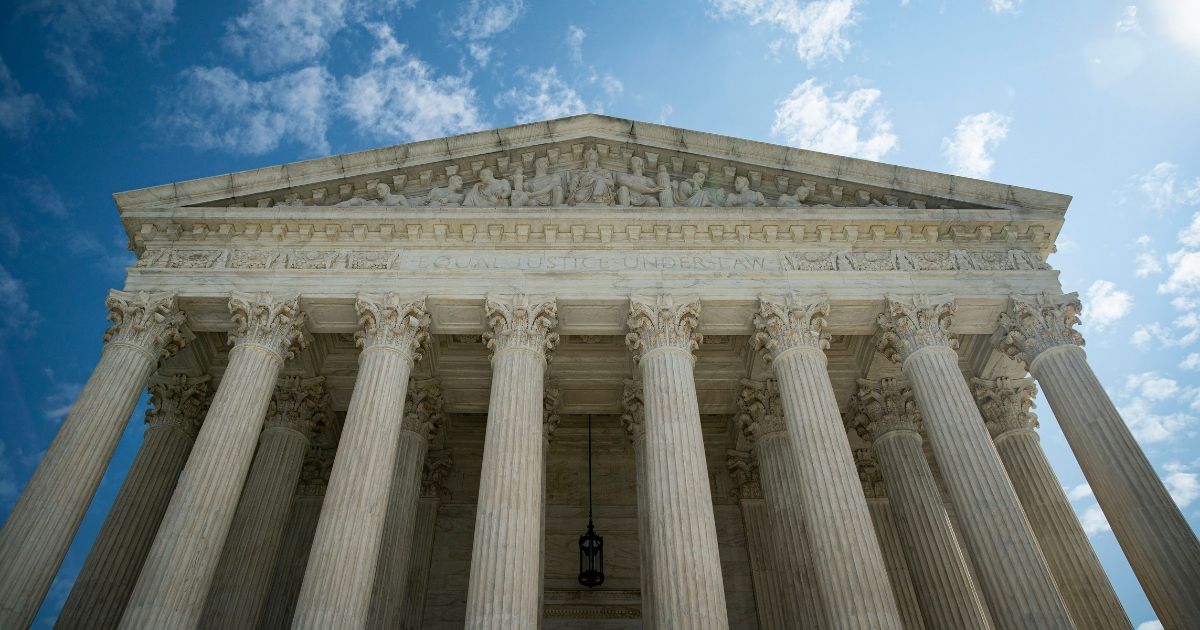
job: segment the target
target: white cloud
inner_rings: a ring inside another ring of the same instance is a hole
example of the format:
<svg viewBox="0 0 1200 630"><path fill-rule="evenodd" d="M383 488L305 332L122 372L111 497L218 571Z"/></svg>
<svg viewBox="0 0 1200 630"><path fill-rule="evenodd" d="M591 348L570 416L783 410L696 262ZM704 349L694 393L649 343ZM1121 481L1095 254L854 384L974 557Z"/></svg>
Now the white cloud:
<svg viewBox="0 0 1200 630"><path fill-rule="evenodd" d="M1154 403L1146 398L1136 397L1120 407L1119 411L1137 440L1145 445L1179 439L1183 431L1188 430L1196 423L1196 418L1188 413L1181 412L1159 413L1154 408Z"/></svg>
<svg viewBox="0 0 1200 630"><path fill-rule="evenodd" d="M1069 500L1073 502L1086 498L1094 496L1094 494L1088 483L1082 483L1066 491Z"/></svg>
<svg viewBox="0 0 1200 630"><path fill-rule="evenodd" d="M784 31L795 38L793 45L797 55L810 65L827 57L841 61L851 45L845 32L856 23L859 15L855 8L860 0L710 0L717 13L723 17L740 16L748 18L751 24L764 23Z"/></svg>
<svg viewBox="0 0 1200 630"><path fill-rule="evenodd" d="M994 111L964 116L956 126L953 138L942 137L942 151L950 168L953 173L969 177L982 178L989 175L994 164L994 160L991 154L999 143L1006 138L1012 118Z"/></svg>
<svg viewBox="0 0 1200 630"><path fill-rule="evenodd" d="M470 84L469 75L438 75L435 69L395 40L390 27L375 24L372 28L378 41L366 72L345 78L340 82L344 97L339 110L354 123L360 133L390 140L419 140L477 130L485 124L476 102L476 94Z"/></svg>
<svg viewBox="0 0 1200 630"><path fill-rule="evenodd" d="M1181 509L1185 509L1200 496L1200 476L1190 467L1177 462L1167 463L1164 467L1167 472L1164 481L1169 493Z"/></svg>
<svg viewBox="0 0 1200 630"><path fill-rule="evenodd" d="M1169 328L1158 322L1140 326L1135 331L1131 338L1132 343L1138 347L1144 349L1150 346L1153 341L1161 348L1181 348L1190 346L1200 339L1200 315L1190 312L1177 317Z"/></svg>
<svg viewBox="0 0 1200 630"><path fill-rule="evenodd" d="M1175 43L1194 54L1200 55L1200 4L1192 0L1153 0L1152 6L1156 10L1160 26Z"/></svg>
<svg viewBox="0 0 1200 630"><path fill-rule="evenodd" d="M52 382L52 392L44 399L44 414L52 423L59 424L68 415L84 386L79 383L60 382L54 379L53 371L46 371Z"/></svg>
<svg viewBox="0 0 1200 630"><path fill-rule="evenodd" d="M488 45L475 42L469 42L467 47L470 55L479 65L485 67L490 63L493 47Z"/></svg>
<svg viewBox="0 0 1200 630"><path fill-rule="evenodd" d="M1086 290L1086 301L1089 325L1097 330L1103 330L1128 314L1133 307L1133 298L1129 293L1117 289L1115 284L1106 280L1097 280Z"/></svg>
<svg viewBox="0 0 1200 630"><path fill-rule="evenodd" d="M459 17L451 30L453 35L461 39L478 41L488 39L507 30L522 17L525 11L525 0L470 0L464 9L460 9Z"/></svg>
<svg viewBox="0 0 1200 630"><path fill-rule="evenodd" d="M1154 274L1162 273L1163 269L1156 256L1153 252L1141 252L1135 258L1135 263L1136 267L1134 272L1137 277L1144 278Z"/></svg>
<svg viewBox="0 0 1200 630"><path fill-rule="evenodd" d="M582 47L587 34L583 29L573 24L567 26L566 43L572 60L576 63L583 63Z"/></svg>
<svg viewBox="0 0 1200 630"><path fill-rule="evenodd" d="M270 72L310 62L328 51L332 37L346 25L346 2L342 0L252 0L247 11L229 21L222 42L227 49L244 57L255 72Z"/></svg>
<svg viewBox="0 0 1200 630"><path fill-rule="evenodd" d="M1135 630L1164 630L1164 627L1161 622L1156 619L1140 623Z"/></svg>
<svg viewBox="0 0 1200 630"><path fill-rule="evenodd" d="M1087 536L1091 537L1112 530L1102 511L1097 504L1092 504L1078 514L1080 522Z"/></svg>
<svg viewBox="0 0 1200 630"><path fill-rule="evenodd" d="M1127 377L1125 385L1125 392L1134 394L1151 401L1161 401L1169 398L1179 391L1178 383L1173 379L1162 376L1155 372L1146 372L1137 374L1132 374Z"/></svg>
<svg viewBox="0 0 1200 630"><path fill-rule="evenodd" d="M1123 10L1118 20L1114 26L1116 32L1121 33L1133 32L1136 33L1141 33L1141 28L1138 22L1138 8L1134 5L1128 5Z"/></svg>
<svg viewBox="0 0 1200 630"><path fill-rule="evenodd" d="M323 67L312 66L261 81L246 80L225 67L191 67L181 74L180 85L166 103L157 121L160 126L192 147L203 150L218 149L237 154L257 155L273 151L285 142L295 142L315 153L327 152L329 148L326 139L330 92L333 79Z"/></svg>
<svg viewBox="0 0 1200 630"><path fill-rule="evenodd" d="M1180 250L1167 255L1167 261L1171 271L1166 281L1159 285L1158 293L1173 293L1190 294L1200 291L1200 250Z"/></svg>
<svg viewBox="0 0 1200 630"><path fill-rule="evenodd" d="M0 312L0 336L13 336L21 338L26 338L30 336L37 326L40 320L40 315L31 306L25 286L20 280L12 276L4 267L0 265L0 302L4 307Z"/></svg>
<svg viewBox="0 0 1200 630"><path fill-rule="evenodd" d="M1200 211L1193 215L1191 224L1179 233L1177 237L1178 242L1182 245L1190 247L1200 247Z"/></svg>
<svg viewBox="0 0 1200 630"><path fill-rule="evenodd" d="M1000 14L1005 13L1016 14L1020 12L1020 8L1025 0L988 0L990 10L994 13Z"/></svg>
<svg viewBox="0 0 1200 630"><path fill-rule="evenodd" d="M860 88L848 93L840 92L827 96L824 86L815 83L814 79L809 79L794 88L787 98L778 103L771 132L793 145L808 149L858 157L870 160L878 160L898 145L898 138L892 131L887 111L878 103L881 93L878 89Z"/></svg>
<svg viewBox="0 0 1200 630"><path fill-rule="evenodd" d="M1180 369L1193 370L1200 369L1200 353L1189 353L1179 365Z"/></svg>
<svg viewBox="0 0 1200 630"><path fill-rule="evenodd" d="M48 113L40 97L36 94L25 92L0 56L0 129L12 136L25 137L34 125Z"/></svg>
<svg viewBox="0 0 1200 630"><path fill-rule="evenodd" d="M1158 214L1162 214L1167 210L1179 204L1200 202L1200 176L1189 183L1179 182L1179 166L1173 163L1164 161L1155 165L1144 173L1133 177L1131 182L1143 195L1148 206Z"/></svg>
<svg viewBox="0 0 1200 630"><path fill-rule="evenodd" d="M580 114L590 110L578 92L561 79L555 66L533 70L523 69L517 73L523 74L525 85L522 89L514 88L497 96L496 103L500 106L512 106L516 111L515 120L519 123L525 123Z"/></svg>

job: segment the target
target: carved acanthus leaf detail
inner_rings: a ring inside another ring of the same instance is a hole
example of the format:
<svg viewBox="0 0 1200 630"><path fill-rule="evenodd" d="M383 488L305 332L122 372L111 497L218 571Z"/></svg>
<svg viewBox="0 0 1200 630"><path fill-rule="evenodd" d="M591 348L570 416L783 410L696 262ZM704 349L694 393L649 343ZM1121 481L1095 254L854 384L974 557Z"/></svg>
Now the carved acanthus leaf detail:
<svg viewBox="0 0 1200 630"><path fill-rule="evenodd" d="M561 420L560 412L562 399L561 390L553 380L546 380L543 389L543 430L544 438L548 443L552 440Z"/></svg>
<svg viewBox="0 0 1200 630"><path fill-rule="evenodd" d="M302 465L300 477L296 492L299 496L323 496L327 487L336 451L335 447L318 440L311 444Z"/></svg>
<svg viewBox="0 0 1200 630"><path fill-rule="evenodd" d="M1073 328L1080 323L1079 315L1083 309L1077 293L1055 295L1046 294L1027 296L1011 295L1008 310L999 316L998 328L993 337L993 344L1004 354L1029 366L1033 360L1043 352L1057 346L1071 345L1084 346L1084 337Z"/></svg>
<svg viewBox="0 0 1200 630"><path fill-rule="evenodd" d="M407 389L402 429L416 433L431 441L436 437L444 422L444 401L440 384L436 379L411 379Z"/></svg>
<svg viewBox="0 0 1200 630"><path fill-rule="evenodd" d="M430 318L426 310L424 298L412 300L404 299L394 292L382 295L370 294L359 294L355 303L360 329L355 335L357 346L367 349L378 347L412 353L414 363L422 359L422 350L428 340L428 329Z"/></svg>
<svg viewBox="0 0 1200 630"><path fill-rule="evenodd" d="M552 298L541 301L534 301L527 295L521 294L508 299L488 297L485 301L485 312L489 331L484 334L484 341L494 357L497 352L510 349L520 349L534 352L548 360L559 340L559 334L554 330L558 325L556 300Z"/></svg>
<svg viewBox="0 0 1200 630"><path fill-rule="evenodd" d="M630 296L630 314L627 320L627 326L630 331L626 336L626 343L637 362L647 353L662 348L682 349L690 355L698 348L704 336L697 332L701 305L698 296L676 298L666 294L660 294L653 297Z"/></svg>
<svg viewBox="0 0 1200 630"><path fill-rule="evenodd" d="M998 378L993 381L976 378L972 378L972 387L983 418L994 440L1007 432L1018 430L1032 430L1040 427L1036 414L1031 411L1037 391L1036 386L1031 378L1012 379L1006 378Z"/></svg>
<svg viewBox="0 0 1200 630"><path fill-rule="evenodd" d="M188 334L184 327L186 319L184 313L177 308L175 294L168 292L126 292L113 289L108 293L105 303L112 326L104 333L104 340L109 343L122 343L132 345L161 360L165 360L187 344Z"/></svg>
<svg viewBox="0 0 1200 630"><path fill-rule="evenodd" d="M741 430L755 445L763 437L786 430L785 417L777 381L773 378L762 382L743 378L741 392L738 399L739 414L738 419Z"/></svg>
<svg viewBox="0 0 1200 630"><path fill-rule="evenodd" d="M875 339L876 348L891 361L903 361L922 348L942 346L954 349L958 347L958 338L948 331L956 308L952 298L942 297L916 296L908 299L889 296L885 301L885 311L877 317L879 329Z"/></svg>
<svg viewBox="0 0 1200 630"><path fill-rule="evenodd" d="M145 421L150 428L169 426L177 427L193 437L197 434L207 412L213 393L210 387L211 377L207 375L196 377L177 375L169 377L156 377L149 386L151 408L146 412Z"/></svg>
<svg viewBox="0 0 1200 630"><path fill-rule="evenodd" d="M423 466L423 472L421 497L434 498L438 497L444 492L443 485L446 478L453 466L453 459L449 450L429 451Z"/></svg>
<svg viewBox="0 0 1200 630"><path fill-rule="evenodd" d="M631 442L635 442L644 435L644 412L643 387L640 380L627 379L624 383L622 402L623 408L621 422Z"/></svg>
<svg viewBox="0 0 1200 630"><path fill-rule="evenodd" d="M922 419L912 390L907 382L901 379L886 378L876 381L861 379L857 381L859 388L849 406L853 415L855 409L859 412L854 419L860 430L865 429L871 440L878 440L889 433L900 431L920 432Z"/></svg>
<svg viewBox="0 0 1200 630"><path fill-rule="evenodd" d="M735 450L728 450L727 455L727 468L735 483L732 494L734 499L762 499L763 495L759 472L759 468L757 459L752 452Z"/></svg>
<svg viewBox="0 0 1200 630"><path fill-rule="evenodd" d="M306 345L304 330L305 314L299 310L298 296L277 300L269 293L252 294L235 292L230 297L228 305L235 328L229 335L229 342L234 345L247 344L261 345L284 359L289 359Z"/></svg>
<svg viewBox="0 0 1200 630"><path fill-rule="evenodd" d="M829 333L823 331L830 308L828 301L805 299L793 293L780 300L760 297L760 311L754 315L754 323L757 331L753 338L755 349L766 350L764 355L768 360L772 360L793 349L825 350L829 345Z"/></svg>
<svg viewBox="0 0 1200 630"><path fill-rule="evenodd" d="M886 497L886 492L878 462L873 446L859 435L857 431L852 430L847 433L856 467L865 497L869 499Z"/></svg>
<svg viewBox="0 0 1200 630"><path fill-rule="evenodd" d="M310 439L315 429L326 422L330 413L331 398L326 389L324 376L306 378L295 376L287 376L279 380L269 405L265 423L265 427L280 427L298 432Z"/></svg>

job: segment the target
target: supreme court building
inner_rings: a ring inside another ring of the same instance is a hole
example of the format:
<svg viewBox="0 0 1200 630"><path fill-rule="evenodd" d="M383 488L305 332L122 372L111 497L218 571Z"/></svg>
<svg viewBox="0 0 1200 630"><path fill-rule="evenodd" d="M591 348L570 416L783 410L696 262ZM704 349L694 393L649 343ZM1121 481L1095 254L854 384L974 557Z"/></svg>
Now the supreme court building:
<svg viewBox="0 0 1200 630"><path fill-rule="evenodd" d="M848 628L1128 628L1132 627L1039 445L1032 400L1040 387L1154 609L1166 628L1200 628L1200 545L1092 371L1077 331L1081 306L1047 263L1071 199L1065 195L597 115L585 115L185 181L115 195L136 262L106 303L112 322L100 361L0 534L0 628L24 627L34 618L141 395L151 392L144 441L57 622L61 628ZM587 526L589 478L596 531L604 537L604 584L580 586L580 536Z"/></svg>

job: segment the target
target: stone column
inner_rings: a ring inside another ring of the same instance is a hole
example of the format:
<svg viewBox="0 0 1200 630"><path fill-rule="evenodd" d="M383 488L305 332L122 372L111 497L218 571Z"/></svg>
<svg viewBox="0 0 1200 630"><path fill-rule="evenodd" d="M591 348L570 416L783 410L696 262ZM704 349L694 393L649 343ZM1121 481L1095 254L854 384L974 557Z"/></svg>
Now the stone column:
<svg viewBox="0 0 1200 630"><path fill-rule="evenodd" d="M339 422L319 427L305 458L282 539L262 626L271 629L288 628L291 624L317 526L335 454Z"/></svg>
<svg viewBox="0 0 1200 630"><path fill-rule="evenodd" d="M653 630L655 617L653 592L654 584L653 574L652 531L647 493L643 387L640 380L627 379L624 383L623 396L623 411L621 420L634 451L636 474L640 582L640 595L642 626L645 630Z"/></svg>
<svg viewBox="0 0 1200 630"><path fill-rule="evenodd" d="M627 342L639 370L643 384L646 500L651 531L654 627L662 628L728 628L728 619L694 375L694 352L702 337L696 332L700 309L699 299L660 295L648 298L631 295Z"/></svg>
<svg viewBox="0 0 1200 630"><path fill-rule="evenodd" d="M887 298L885 312L880 315L877 347L887 358L901 362L923 415L924 425L934 454L962 524L962 537L978 571L979 585L996 628L1069 628L1074 627L1015 493L994 448L958 364L957 338L948 331L954 310L953 300L921 297L907 300Z"/></svg>
<svg viewBox="0 0 1200 630"><path fill-rule="evenodd" d="M414 554L414 536L419 498L421 494L423 473L429 444L436 434L443 420L443 401L440 386L435 379L419 380L414 379L408 389L388 504L368 617L368 626L374 628L397 628L404 617L403 605L410 560Z"/></svg>
<svg viewBox="0 0 1200 630"><path fill-rule="evenodd" d="M879 381L858 380L859 389L850 406L854 426L871 440L906 554L910 571L926 625L931 628L958 629L992 627L970 573L966 559L956 540L950 520L923 451L920 430L921 417L908 383L886 377Z"/></svg>
<svg viewBox="0 0 1200 630"><path fill-rule="evenodd" d="M1168 628L1200 628L1200 543L1087 362L1081 335L1073 329L1082 308L1076 294L1054 296L1012 297L1008 311L1001 316L995 342L1001 351L1025 364L1038 381L1114 533L1161 622Z"/></svg>
<svg viewBox="0 0 1200 630"><path fill-rule="evenodd" d="M201 626L215 628L258 628L265 611L268 595L287 521L314 426L325 422L331 401L324 385L324 377L305 379L298 377L284 377L275 390L253 460L216 572L201 620Z"/></svg>
<svg viewBox="0 0 1200 630"><path fill-rule="evenodd" d="M561 391L554 380L547 378L543 388L543 449L541 479L542 507L541 530L541 558L539 570L539 584L538 588L539 598L538 608L539 612L539 629L544 626L545 558L546 537L545 533L547 504L548 462L550 446L554 435L560 423Z"/></svg>
<svg viewBox="0 0 1200 630"><path fill-rule="evenodd" d="M55 624L59 628L115 628L119 622L168 504L180 473L186 462L211 398L210 376L192 377L180 376L155 378L150 387L151 407L146 414L147 427L142 443L108 515L95 541Z"/></svg>
<svg viewBox="0 0 1200 630"><path fill-rule="evenodd" d="M1129 630L1132 626L1124 610L1040 445L1037 416L1031 412L1036 389L1032 379L999 379L992 381L973 378L972 385L984 420L1057 584L1072 617L1078 627L1117 630Z"/></svg>
<svg viewBox="0 0 1200 630"><path fill-rule="evenodd" d="M404 416L404 406L411 372L428 337L429 320L423 300L406 300L394 293L383 295L360 295L355 303L361 329L356 336L360 346L359 369L344 425L296 608L292 628L361 628L367 624L373 584L375 579Z"/></svg>
<svg viewBox="0 0 1200 630"><path fill-rule="evenodd" d="M539 521L543 515L543 390L547 357L558 341L555 300L535 302L522 294L510 300L486 299L485 310L489 331L485 336L490 350L493 372L474 535L465 627L472 629L536 628L542 613L538 609L542 542Z"/></svg>
<svg viewBox="0 0 1200 630"><path fill-rule="evenodd" d="M783 571L789 568L785 560L775 557L779 550L777 541L783 539L775 535L772 519L762 492L757 461L751 451L729 450L727 454L727 467L735 483L733 494L738 500L741 511L750 565L758 627L767 630L782 629L813 626L800 626L792 606L804 595L796 592Z"/></svg>
<svg viewBox="0 0 1200 630"><path fill-rule="evenodd" d="M861 492L855 466L822 350L828 346L828 333L824 332L828 303L812 303L792 294L783 300L761 299L760 311L755 317L756 332L754 343L773 364L797 467L795 472L807 526L809 550L814 560L817 589L831 628L901 628L901 623L865 500Z"/></svg>
<svg viewBox="0 0 1200 630"><path fill-rule="evenodd" d="M440 498L443 493L442 483L454 463L449 451L435 451L428 454L425 462L421 496L419 500L413 542L413 552L409 565L409 572L403 606L403 618L400 625L403 630L418 630L423 627L423 611L428 583Z"/></svg>
<svg viewBox="0 0 1200 630"><path fill-rule="evenodd" d="M776 569L789 587L788 607L789 627L812 628L822 627L826 624L807 540L799 464L786 430L785 414L777 383L773 378L763 382L743 380L739 403L738 423L740 429L749 440L758 463L758 477L769 512L777 550L784 555L776 558Z"/></svg>
<svg viewBox="0 0 1200 630"><path fill-rule="evenodd" d="M299 311L298 296L278 301L269 294L232 294L228 303L234 326L229 338L234 344L222 379L152 546L121 623L124 628L196 628L230 526L281 367L303 343L304 314Z"/></svg>
<svg viewBox="0 0 1200 630"><path fill-rule="evenodd" d="M850 430L847 434L874 528L887 569L889 580L904 627L909 630L924 630L925 624L921 614L902 542L901 542L872 447L858 435L857 431Z"/></svg>
<svg viewBox="0 0 1200 630"><path fill-rule="evenodd" d="M98 363L0 531L0 627L25 627L32 623L103 476L140 395L160 359L167 358L184 345L184 314L176 308L173 293L129 293L111 290L105 302L113 326L105 333L106 344Z"/></svg>

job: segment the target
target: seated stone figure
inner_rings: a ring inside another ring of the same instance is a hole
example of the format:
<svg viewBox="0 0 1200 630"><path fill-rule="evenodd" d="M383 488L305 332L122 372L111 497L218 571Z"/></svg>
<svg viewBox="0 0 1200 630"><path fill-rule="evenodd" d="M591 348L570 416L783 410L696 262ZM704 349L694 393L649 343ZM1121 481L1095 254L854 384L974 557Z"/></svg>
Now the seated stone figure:
<svg viewBox="0 0 1200 630"><path fill-rule="evenodd" d="M557 174L548 174L548 159L543 156L534 160L535 172L533 177L526 181L522 169L519 165L513 175L512 193L510 200L513 207L562 205L564 200L562 178Z"/></svg>
<svg viewBox="0 0 1200 630"><path fill-rule="evenodd" d="M665 164L659 164L656 182L661 190L658 195L659 203L661 207L675 207L675 185L671 180L670 175Z"/></svg>
<svg viewBox="0 0 1200 630"><path fill-rule="evenodd" d="M300 198L298 193L290 193L285 195L284 201L276 205L287 207L297 207L306 205Z"/></svg>
<svg viewBox="0 0 1200 630"><path fill-rule="evenodd" d="M494 178L491 168L484 168L479 173L480 181L476 183L468 190L462 203L463 207L501 207L508 206L508 200L511 195L512 189L508 180Z"/></svg>
<svg viewBox="0 0 1200 630"><path fill-rule="evenodd" d="M656 180L643 174L644 163L643 159L634 155L631 159L631 172L616 174L616 184L618 185L617 202L619 206L660 206L658 195L663 190Z"/></svg>
<svg viewBox="0 0 1200 630"><path fill-rule="evenodd" d="M408 206L409 204L407 199L403 194L392 193L390 185L381 182L376 184L374 188L375 198L373 199L356 196L334 205L340 207L369 206Z"/></svg>
<svg viewBox="0 0 1200 630"><path fill-rule="evenodd" d="M722 207L725 194L723 189L704 188L706 177L705 172L697 171L691 179L678 183L678 198L683 206L692 207Z"/></svg>
<svg viewBox="0 0 1200 630"><path fill-rule="evenodd" d="M569 201L574 205L596 206L601 205L606 206L613 205L615 188L613 175L610 171L600 168L598 163L599 157L597 151L589 148L584 154L584 165L582 170L572 176L570 180L569 192Z"/></svg>
<svg viewBox="0 0 1200 630"><path fill-rule="evenodd" d="M777 201L777 207L798 207L805 206L810 194L810 190L807 186L801 185L796 188L795 195L789 195L785 193L780 195Z"/></svg>
<svg viewBox="0 0 1200 630"><path fill-rule="evenodd" d="M766 205L766 200L762 193L749 189L749 180L744 176L738 176L735 178L734 191L725 196L724 205L727 207L757 207Z"/></svg>
<svg viewBox="0 0 1200 630"><path fill-rule="evenodd" d="M429 193L427 197L427 205L433 207L456 207L461 205L465 196L462 192L463 186L463 182L461 176L457 175L450 175L446 186L433 188Z"/></svg>

